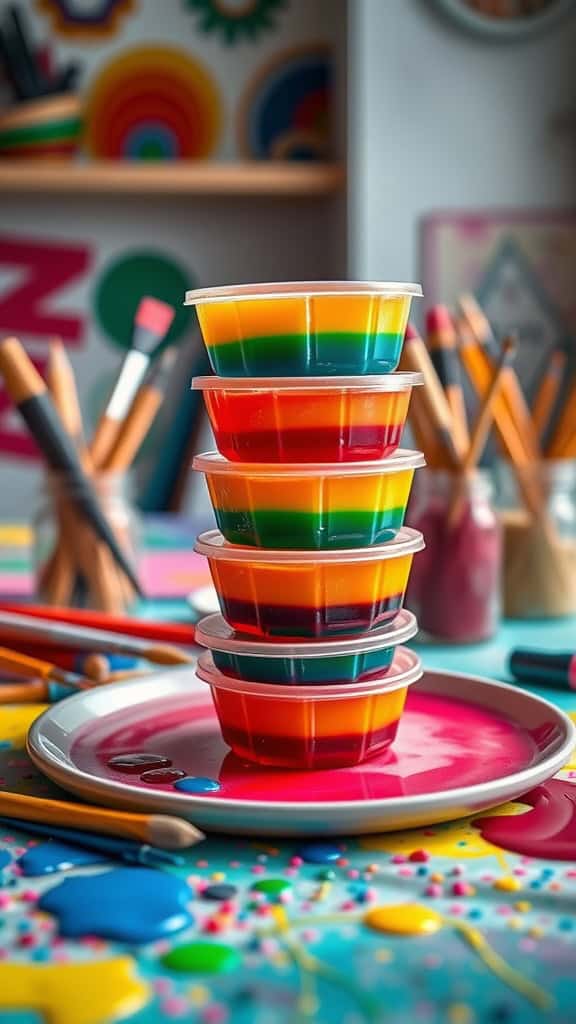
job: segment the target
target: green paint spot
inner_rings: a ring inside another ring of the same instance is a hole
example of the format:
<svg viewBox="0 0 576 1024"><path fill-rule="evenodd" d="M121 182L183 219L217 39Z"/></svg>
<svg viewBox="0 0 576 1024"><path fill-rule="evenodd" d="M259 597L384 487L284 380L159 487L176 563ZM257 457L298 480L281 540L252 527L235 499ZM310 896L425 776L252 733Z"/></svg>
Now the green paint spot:
<svg viewBox="0 0 576 1024"><path fill-rule="evenodd" d="M212 974L228 972L239 967L241 960L239 952L233 947L223 944L204 942L192 942L175 948L161 958L162 965L172 970L183 973L201 973Z"/></svg>
<svg viewBox="0 0 576 1024"><path fill-rule="evenodd" d="M278 895L287 889L291 888L292 883L284 879L275 879L262 879L253 884L252 889L259 892L274 896Z"/></svg>
<svg viewBox="0 0 576 1024"><path fill-rule="evenodd" d="M113 262L104 270L97 284L93 302L95 316L103 332L116 344L124 349L130 347L132 337L134 316L141 299L145 296L150 296L169 303L175 308L176 314L165 343L177 341L190 328L191 308L182 305L186 289L193 286L192 274L160 250L130 250Z"/></svg>

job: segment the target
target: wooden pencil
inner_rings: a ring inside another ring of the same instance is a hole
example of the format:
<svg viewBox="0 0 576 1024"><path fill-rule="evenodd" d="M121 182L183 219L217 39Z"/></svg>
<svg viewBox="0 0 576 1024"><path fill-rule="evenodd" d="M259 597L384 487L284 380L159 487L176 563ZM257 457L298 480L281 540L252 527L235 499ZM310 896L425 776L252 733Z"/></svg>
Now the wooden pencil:
<svg viewBox="0 0 576 1024"><path fill-rule="evenodd" d="M465 404L460 373L460 364L457 352L457 337L450 313L445 306L437 305L429 309L426 318L426 340L432 361L446 395L452 415L453 433L457 449L461 452L467 451L470 442Z"/></svg>
<svg viewBox="0 0 576 1024"><path fill-rule="evenodd" d="M407 328L400 364L401 370L408 370L422 373L424 380L423 388L415 389L411 400L425 407L430 429L434 431L446 454L446 462L448 466L458 466L461 462L465 451L459 447L453 432L453 420L450 408L427 349L417 331L409 324Z"/></svg>
<svg viewBox="0 0 576 1024"><path fill-rule="evenodd" d="M540 384L535 396L532 409L532 417L535 431L541 444L546 433L558 395L567 361L565 351L556 348L551 354Z"/></svg>
<svg viewBox="0 0 576 1024"><path fill-rule="evenodd" d="M183 849L193 846L205 838L202 832L190 823L179 818L165 815L147 815L107 809L71 802L45 799L2 791L0 793L0 814L26 821L43 822L57 826L72 827L87 831L134 839L165 849Z"/></svg>

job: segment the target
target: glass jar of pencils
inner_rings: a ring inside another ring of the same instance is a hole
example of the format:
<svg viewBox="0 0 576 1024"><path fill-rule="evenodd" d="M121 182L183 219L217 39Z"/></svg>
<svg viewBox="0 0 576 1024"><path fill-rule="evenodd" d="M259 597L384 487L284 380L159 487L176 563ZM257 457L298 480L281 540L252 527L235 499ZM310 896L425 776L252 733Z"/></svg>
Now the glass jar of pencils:
<svg viewBox="0 0 576 1024"><path fill-rule="evenodd" d="M498 497L504 540L503 598L504 615L511 618L546 619L576 615L576 462L569 458L536 462L520 474L503 461L497 468Z"/></svg>
<svg viewBox="0 0 576 1024"><path fill-rule="evenodd" d="M118 565L111 550L98 538L82 516L75 502L76 494L73 484L64 476L52 473L45 477L32 523L34 536L33 557L37 596L47 604L90 608L119 615L135 606L136 596L133 587ZM137 568L141 534L139 518L131 499L130 478L123 474L100 474L91 478L102 512L111 527L118 544L132 565Z"/></svg>
<svg viewBox="0 0 576 1024"><path fill-rule="evenodd" d="M422 639L450 643L473 643L488 640L494 635L499 623L502 550L500 525L493 504L493 489L490 475L481 470L475 470L466 475L440 470L423 470L415 482L406 521L424 533L426 548L414 563L409 584L406 604L418 617Z"/></svg>

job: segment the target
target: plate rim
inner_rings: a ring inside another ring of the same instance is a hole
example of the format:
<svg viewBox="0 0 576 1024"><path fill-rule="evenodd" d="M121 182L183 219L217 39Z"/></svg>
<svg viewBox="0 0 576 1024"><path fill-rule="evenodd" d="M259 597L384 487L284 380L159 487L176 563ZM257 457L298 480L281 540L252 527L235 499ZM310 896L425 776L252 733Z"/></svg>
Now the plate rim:
<svg viewBox="0 0 576 1024"><path fill-rule="evenodd" d="M551 777L565 764L576 745L576 726L564 711L546 699L511 684L473 674L425 668L423 677L414 684L417 689L427 691L427 681L440 687L442 679L472 681L479 685L499 692L503 690L530 703L535 704L552 713L563 732L556 750L528 767L486 782L434 793L435 806L439 809L472 800L477 795L489 801L492 797L498 802L497 790L504 784L509 788L526 784L525 792L541 780L543 767L549 763ZM154 790L150 795L163 801L167 813L185 805L214 810L227 808L287 810L297 808L308 813L330 810L348 812L361 808L375 812L380 806L392 811L407 811L419 805L427 797L425 793L386 798L382 797L341 801L261 800L213 797L196 794L184 794ZM64 764L41 747L42 734L45 722L51 720L58 710L59 702L46 709L32 724L26 738L26 749L36 767L63 788L68 788L64 779L82 784L100 798L117 794L120 788L123 795L132 796L141 801L144 791L139 787L100 778L77 767ZM128 692L150 682L144 678L127 682L119 682L106 687L104 692L119 691ZM66 699L67 704L81 704L90 690L78 693ZM191 671L188 665L174 678L174 670L159 673L173 684L182 673ZM205 684L198 680L194 669L194 684L204 688ZM53 768L54 772L46 771L46 762ZM86 718L74 730L85 725Z"/></svg>

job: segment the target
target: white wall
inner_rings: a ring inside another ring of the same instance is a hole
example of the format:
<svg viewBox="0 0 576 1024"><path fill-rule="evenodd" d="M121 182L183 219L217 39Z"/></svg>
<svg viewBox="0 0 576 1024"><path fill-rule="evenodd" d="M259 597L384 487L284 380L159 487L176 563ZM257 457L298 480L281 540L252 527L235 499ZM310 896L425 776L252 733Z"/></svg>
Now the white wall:
<svg viewBox="0 0 576 1024"><path fill-rule="evenodd" d="M576 17L571 17L551 32L524 43L502 44L468 34L441 17L431 0L350 0L350 59L349 72L350 276L399 280L419 279L418 218L424 213L449 208L512 206L567 206L576 198L576 153L574 133L574 78L576 47ZM551 121L571 110L573 135L556 131Z"/></svg>

